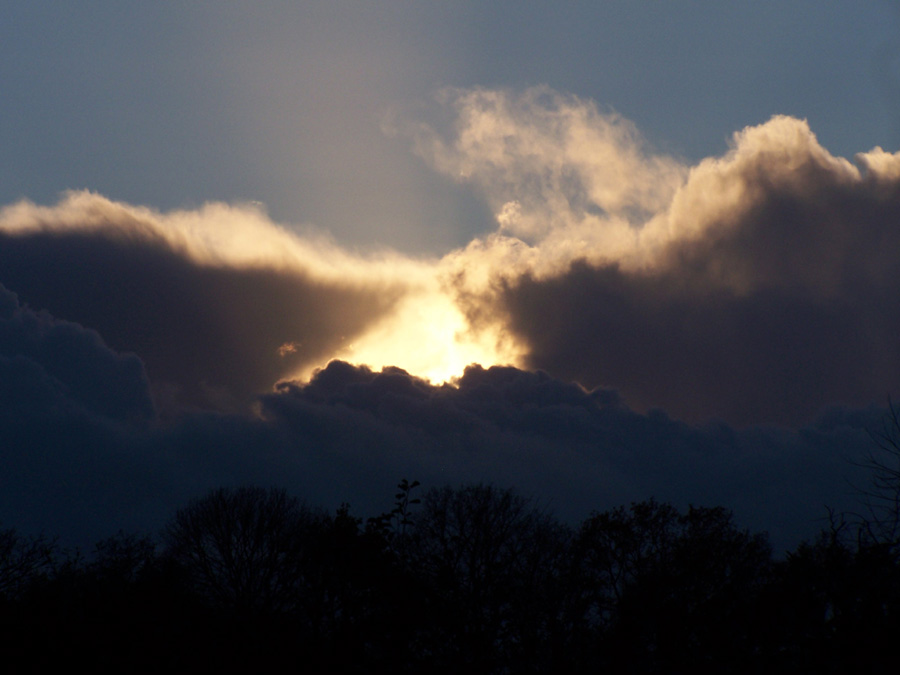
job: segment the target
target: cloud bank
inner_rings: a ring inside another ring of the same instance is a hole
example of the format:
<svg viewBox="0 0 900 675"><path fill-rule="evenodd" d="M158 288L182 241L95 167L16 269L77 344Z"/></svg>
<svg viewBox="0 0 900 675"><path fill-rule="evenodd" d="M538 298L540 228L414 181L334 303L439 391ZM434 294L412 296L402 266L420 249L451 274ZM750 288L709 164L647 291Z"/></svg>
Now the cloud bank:
<svg viewBox="0 0 900 675"><path fill-rule="evenodd" d="M900 379L899 319L892 310L900 285L895 239L900 215L900 156L876 149L847 161L824 150L804 121L782 116L736 133L727 154L691 165L655 152L628 121L589 102L541 88L525 91L447 90L438 97L445 122L401 121L395 128L435 170L475 188L496 215L497 229L442 257L414 259L389 251L352 252L310 229L279 226L255 206L216 204L165 213L84 192L69 192L53 207L23 201L0 209L0 430L5 468L0 520L99 537L120 526L161 522L173 507L213 486L247 482L280 483L326 506L348 500L367 513L387 508L392 486L402 475L433 485L486 479L543 497L566 518L645 497L731 506L749 527L769 528L785 546L814 530L825 505L852 507L849 459L868 449L881 405Z"/></svg>
<svg viewBox="0 0 900 675"><path fill-rule="evenodd" d="M28 530L46 530L85 547L120 528L155 530L182 504L216 486L253 483L284 486L314 503L331 508L348 501L357 513L370 515L389 509L393 484L405 475L431 486L488 481L537 496L565 520L575 523L591 511L653 496L679 504L700 503L729 505L745 526L770 530L777 545L787 547L818 529L826 504L842 509L855 506L847 484L848 458L860 455L871 443L864 429L879 422L878 410L850 413L837 410L814 425L796 432L770 429L735 430L724 425L694 427L657 411L646 416L629 409L613 390L586 391L578 385L511 367L469 367L455 385L435 385L394 367L377 371L335 360L306 383L282 383L277 390L262 396L255 416L216 412L185 412L163 424L154 421L148 381L138 358L112 351L95 332L22 306L11 292L0 290L0 429L3 438L0 521ZM81 370L71 369L74 355Z"/></svg>
<svg viewBox="0 0 900 675"><path fill-rule="evenodd" d="M900 288L900 261L895 254L900 203L900 156L875 149L849 160L833 156L819 144L805 121L782 116L736 133L727 154L691 165L655 152L628 120L586 101L541 87L518 93L499 90L444 90L437 99L444 122L395 121L395 128L436 171L472 186L495 213L498 229L436 259L412 259L390 251L356 254L310 230L286 229L254 206L217 204L166 213L120 203L86 192L71 192L50 208L23 201L0 210L0 280L30 305L97 330L115 349L137 353L144 361L161 408L196 406L236 410L281 379L306 378L334 357L375 367L397 366L436 382L450 380L471 363L540 369L586 387L615 387L638 411L660 406L681 419L700 421L716 418L739 424L808 422L829 404L858 405L884 401L900 378L899 318L889 309Z"/></svg>
<svg viewBox="0 0 900 675"><path fill-rule="evenodd" d="M630 404L644 410L658 405L682 418L700 420L718 417L739 423L808 421L829 403L858 404L884 400L900 378L900 349L897 314L890 309L900 289L900 261L896 256L900 207L900 156L877 149L856 156L856 165L827 153L803 120L780 116L735 134L728 154L687 167L670 157L653 154L628 122L613 114L600 113L594 104L539 88L522 94L481 90L444 92L455 112L450 128L416 126L409 131L419 152L438 170L480 189L496 214L499 230L444 259L456 269L454 282L473 322L499 321L523 354L519 363L588 385L616 387Z"/></svg>

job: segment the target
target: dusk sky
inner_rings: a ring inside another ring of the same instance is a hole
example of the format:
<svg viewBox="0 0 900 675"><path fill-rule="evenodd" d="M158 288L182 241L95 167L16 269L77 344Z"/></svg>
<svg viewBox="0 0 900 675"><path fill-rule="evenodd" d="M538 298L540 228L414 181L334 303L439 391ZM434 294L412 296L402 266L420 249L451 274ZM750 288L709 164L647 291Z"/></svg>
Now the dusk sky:
<svg viewBox="0 0 900 675"><path fill-rule="evenodd" d="M649 498L732 508L741 525L770 532L778 548L816 534L829 507L852 511L868 475L855 464L870 447L889 396L900 396L900 245L900 3L884 1L622 2L586 3L493 2L7 3L0 16L0 524L57 534L83 545L117 530L156 529L185 501L221 485L275 484L329 510L344 502L366 516L389 508L394 484L404 476L430 486L486 481L533 495L571 523L595 510Z"/></svg>

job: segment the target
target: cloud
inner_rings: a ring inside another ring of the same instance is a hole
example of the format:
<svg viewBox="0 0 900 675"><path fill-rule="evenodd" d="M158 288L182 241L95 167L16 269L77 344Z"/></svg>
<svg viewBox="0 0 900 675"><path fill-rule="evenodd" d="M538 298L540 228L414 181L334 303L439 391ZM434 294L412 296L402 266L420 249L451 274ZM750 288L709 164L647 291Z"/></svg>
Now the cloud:
<svg viewBox="0 0 900 675"><path fill-rule="evenodd" d="M474 185L495 212L500 233L539 246L531 262L557 266L559 259L590 251L606 257L619 256L635 245L630 222L645 219L665 208L683 181L688 169L674 158L654 153L633 124L614 112L602 113L594 103L558 93L546 87L536 87L517 94L506 90L442 89L437 98L442 109L451 111L451 122L440 125L407 123L402 129L412 138L415 151L436 170L456 180Z"/></svg>
<svg viewBox="0 0 900 675"><path fill-rule="evenodd" d="M594 386L613 386L641 411L658 406L683 419L701 420L719 417L735 423L772 422L794 424L809 421L828 404L858 405L884 400L900 379L900 345L894 338L900 327L891 307L900 290L900 262L894 254L900 213L900 155L877 149L855 156L856 164L832 155L820 145L805 121L783 116L735 133L729 153L689 167L652 151L631 126L613 113L600 113L594 104L540 87L520 94L504 91L450 91L443 94L455 114L452 125L410 128L417 149L437 170L474 185L494 208L499 230L444 258L460 301L474 326L493 326L517 347L517 364Z"/></svg>
<svg viewBox="0 0 900 675"><path fill-rule="evenodd" d="M315 504L331 508L348 501L357 515L373 515L389 508L392 488L401 477L418 478L426 487L487 481L537 497L563 519L574 524L590 512L653 496L679 504L721 504L734 509L743 526L771 530L777 546L788 547L819 529L826 504L841 509L856 506L845 479L852 476L862 485L865 477L847 461L871 446L865 429L878 423L879 411L834 411L831 417L798 432L759 428L740 431L723 425L693 427L657 411L644 415L629 409L613 390L588 391L545 374L506 367L470 367L454 385L435 385L393 367L377 371L335 360L305 383L286 383L260 399L259 416L189 411L163 424L87 407L39 362L8 349L1 357L5 403L0 416L0 432L4 441L0 520L30 531L43 530L85 547L118 529L156 531L180 505L216 486L252 483L283 486ZM141 376L124 382L114 368L95 372L111 396L132 390L149 393ZM72 334L95 345L105 358L133 365L134 357L119 357L96 341L96 334L78 329ZM55 325L69 325L40 315Z"/></svg>
<svg viewBox="0 0 900 675"><path fill-rule="evenodd" d="M259 399L258 415L189 411L163 422L155 420L147 378L138 357L109 349L96 332L23 306L13 293L0 289L0 462L0 522L62 536L64 543L84 546L119 529L156 531L178 507L215 486L252 483L283 486L326 509L348 501L356 514L371 515L389 509L393 485L403 476L421 480L425 486L490 481L538 497L562 518L574 524L590 512L653 496L678 503L722 504L734 509L743 525L771 530L777 545L787 547L817 531L826 504L841 509L856 506L846 479L865 485L865 476L848 462L871 446L866 430L879 424L880 411L833 411L829 417L798 431L755 428L740 431L724 425L693 427L658 411L643 415L629 408L613 389L588 390L542 373L507 367L470 367L454 384L434 384L394 367L378 371L336 360L314 374L309 383L287 382Z"/></svg>
<svg viewBox="0 0 900 675"><path fill-rule="evenodd" d="M31 305L96 328L114 348L140 354L162 400L173 396L182 404L233 407L247 402L256 392L268 390L278 379L319 365L338 353L364 329L384 316L424 276L405 260L388 272L386 262L348 261L348 256L326 241L295 237L271 224L257 208L212 204L197 210L163 214L113 202L90 193L68 193L56 207L39 207L23 201L0 212L0 267L3 281Z"/></svg>
<svg viewBox="0 0 900 675"><path fill-rule="evenodd" d="M21 202L0 210L0 280L31 305L94 328L116 349L137 353L145 363L162 410L187 405L236 410L284 378L306 378L334 357L379 368L395 365L434 382L448 381L471 363L535 368L588 386L615 387L636 410L661 407L677 417L697 422L718 417L737 424L808 422L829 404L860 405L885 399L900 378L898 321L888 309L900 288L900 262L894 254L899 201L900 157L877 148L848 160L830 155L802 120L781 116L735 133L730 151L691 166L654 150L630 122L589 102L542 87L520 92L446 89L438 96L445 122L398 121L395 127L436 170L476 188L496 215L497 230L437 259L413 259L387 250L365 255L349 252L316 232L277 226L258 206L216 204L164 213L120 203L86 192L67 193L55 207Z"/></svg>
<svg viewBox="0 0 900 675"><path fill-rule="evenodd" d="M900 376L899 321L891 311L900 288L895 241L899 210L900 157L877 149L848 161L828 154L804 121L781 116L735 134L730 152L691 166L652 150L630 123L587 102L543 88L526 92L447 91L450 124L401 128L435 169L474 186L497 215L497 230L437 259L414 259L387 251L355 254L309 229L278 226L258 206L218 204L162 213L84 192L67 193L52 207L21 201L0 210L0 309L0 438L5 439L1 520L101 537L117 527L159 525L174 507L214 486L247 482L280 484L329 507L347 499L363 514L390 508L391 487L403 475L430 485L488 480L543 498L566 519L644 497L730 506L749 527L769 528L785 546L816 529L824 506L853 507L848 479L865 482L847 461L867 449L880 412L865 406L883 401Z"/></svg>
<svg viewBox="0 0 900 675"><path fill-rule="evenodd" d="M192 405L237 410L284 378L304 380L333 357L378 368L395 365L434 382L448 381L471 363L535 368L589 387L613 387L638 411L660 406L680 419L797 424L809 421L829 404L858 405L884 400L900 378L899 322L888 309L900 288L900 262L894 254L899 201L900 157L877 148L850 161L829 154L803 120L781 116L735 133L729 153L690 165L655 151L628 121L589 102L542 87L519 92L447 89L438 95L445 122L398 121L396 131L409 135L417 152L439 172L475 187L497 216L497 230L437 259L413 259L387 250L363 255L347 251L314 231L277 226L258 206L214 204L164 213L109 200L87 192L69 192L53 207L21 202L0 210L0 280L32 306L96 329L112 347L141 356L162 410Z"/></svg>
<svg viewBox="0 0 900 675"><path fill-rule="evenodd" d="M545 374L508 367L471 367L452 385L433 385L398 369L372 370L335 361L306 384L283 384L277 392L263 397L261 411L266 422L277 427L318 458L344 468L330 479L352 494L366 495L368 476L404 475L429 485L483 480L511 486L544 499L556 513L573 523L591 511L653 496L681 504L723 504L735 510L746 525L771 531L780 546L818 529L827 505L850 509L856 504L847 479L863 484L866 478L848 462L872 444L866 430L879 424L881 412L874 409L852 413L838 410L797 432L761 427L738 430L723 424L691 426L657 410L643 415L629 408L613 389L588 390Z"/></svg>
<svg viewBox="0 0 900 675"><path fill-rule="evenodd" d="M116 353L107 346L96 332L21 305L16 295L0 286L0 473L0 522L39 531L50 524L79 534L96 523L107 524L124 513L119 509L144 482L141 461L129 451L129 438L149 432L155 416L143 363L134 355Z"/></svg>
<svg viewBox="0 0 900 675"><path fill-rule="evenodd" d="M29 415L31 409L50 407L75 409L114 420L149 421L155 416L152 403L147 392L148 383L142 362L134 355L119 355L109 349L98 334L77 324L58 320L46 313L33 312L21 306L16 295L0 285L0 362L2 394L0 406L6 415Z"/></svg>
<svg viewBox="0 0 900 675"><path fill-rule="evenodd" d="M346 358L378 367L398 363L432 379L444 380L461 372L467 363L512 361L490 330L472 331L448 287L443 267L435 260L409 258L386 250L363 255L348 252L309 228L299 233L274 224L258 206L211 203L200 208L163 213L114 201L84 191L66 193L57 205L45 207L25 201L0 209L0 280L16 291L28 304L93 327L116 349L135 352L144 360L159 403L166 409L192 405L235 410L285 377L304 377L333 358Z"/></svg>

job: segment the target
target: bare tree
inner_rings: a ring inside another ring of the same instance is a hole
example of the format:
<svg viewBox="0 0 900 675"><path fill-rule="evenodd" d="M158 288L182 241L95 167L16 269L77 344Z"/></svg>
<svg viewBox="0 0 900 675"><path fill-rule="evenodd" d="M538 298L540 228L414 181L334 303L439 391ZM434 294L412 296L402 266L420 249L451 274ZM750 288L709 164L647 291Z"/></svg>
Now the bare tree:
<svg viewBox="0 0 900 675"><path fill-rule="evenodd" d="M590 516L582 525L573 551L582 596L579 600L588 637L593 636L595 658L610 670L633 672L695 672L701 664L726 664L738 654L749 660L756 651L755 611L771 570L771 549L765 535L753 535L735 525L731 512L721 507L710 508L689 506L686 512L652 499Z"/></svg>
<svg viewBox="0 0 900 675"><path fill-rule="evenodd" d="M45 572L50 571L54 564L55 544L41 536L35 537L22 536L13 528L0 530L0 597L15 597L21 593L29 583Z"/></svg>
<svg viewBox="0 0 900 675"><path fill-rule="evenodd" d="M889 400L889 409L885 416L880 430L869 432L873 440L873 445L859 465L870 470L871 475L870 486L861 489L866 512L863 517L860 532L876 542L895 547L900 543L900 409Z"/></svg>
<svg viewBox="0 0 900 675"><path fill-rule="evenodd" d="M164 533L169 554L187 570L195 587L215 604L246 613L290 610L297 602L303 579L303 560L310 547L309 539L323 517L283 490L254 487L221 488L179 510Z"/></svg>
<svg viewBox="0 0 900 675"><path fill-rule="evenodd" d="M446 488L430 490L422 499L422 508L415 516L407 551L410 567L425 579L433 606L430 612L431 624L423 643L431 645L426 650L434 662L468 667L475 664L486 672L507 668L516 672L538 667L558 617L559 575L569 536L568 530L531 500L508 490L486 485L469 485L456 489Z"/></svg>

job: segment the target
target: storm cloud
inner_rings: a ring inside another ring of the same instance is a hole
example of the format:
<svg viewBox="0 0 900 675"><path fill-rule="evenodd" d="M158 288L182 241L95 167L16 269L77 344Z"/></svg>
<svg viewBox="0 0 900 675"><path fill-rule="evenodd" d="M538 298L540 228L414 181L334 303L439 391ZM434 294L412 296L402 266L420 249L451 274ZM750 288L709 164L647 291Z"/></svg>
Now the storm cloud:
<svg viewBox="0 0 900 675"><path fill-rule="evenodd" d="M895 254L900 240L900 184L896 179L897 157L877 153L859 158L863 171L827 156L801 121L778 119L738 137L733 153L713 167L699 166L665 215L676 232L696 227L696 231L668 242L651 265L637 269L614 263L598 265L576 260L566 272L545 281L527 275L507 285L500 304L511 315L511 325L530 345L528 364L593 386L601 383L618 388L636 407L660 406L682 418L698 420L715 416L742 423L765 421L793 424L809 420L829 404L859 405L887 398L900 378L900 317L894 309L900 289L900 261Z"/></svg>
<svg viewBox="0 0 900 675"><path fill-rule="evenodd" d="M694 427L658 411L643 415L628 408L614 390L588 390L542 373L507 367L470 366L454 384L433 384L395 367L376 371L335 360L305 383L286 383L260 397L256 415L187 411L165 422L154 417L149 385L139 359L110 350L95 332L20 305L13 294L3 291L0 324L1 381L0 432L3 440L0 521L34 531L61 533L65 542L85 546L117 529L157 529L180 505L214 487L252 483L283 486L312 502L331 508L349 502L356 513L373 514L389 509L393 484L405 475L431 486L486 481L534 495L561 517L574 523L592 511L653 496L679 504L706 503L730 506L745 526L771 530L776 545L788 547L817 530L828 506L851 509L856 505L848 476L863 484L866 475L848 463L871 446L867 429L879 423L881 411L838 411L796 432L761 428L738 430L722 425ZM66 360L74 357L89 370L78 372Z"/></svg>
<svg viewBox="0 0 900 675"><path fill-rule="evenodd" d="M739 424L760 422L794 424L809 421L829 404L859 405L885 400L900 377L900 347L895 299L900 291L900 262L896 255L900 217L900 156L877 149L857 155L855 164L832 155L821 146L805 121L783 116L735 133L729 153L689 167L653 152L628 122L589 103L542 88L521 93L479 91L447 92L456 111L455 124L442 130L424 126L411 131L421 154L436 168L481 190L497 215L499 230L449 257L457 264L456 288L474 323L500 322L523 355L518 364L593 386L615 387L637 410L660 406L680 418L699 421L718 417Z"/></svg>
<svg viewBox="0 0 900 675"><path fill-rule="evenodd" d="M471 363L539 369L586 386L614 388L638 411L658 407L679 418L698 422L718 418L733 424L810 422L829 405L861 405L885 401L900 375L899 322L891 303L900 290L900 262L895 254L900 203L900 156L875 149L850 161L830 155L803 120L782 116L735 133L729 153L691 165L654 151L631 122L594 104L541 87L518 93L500 90L444 90L437 98L445 123L395 122L433 169L474 187L495 214L498 229L438 258L415 259L388 251L358 255L318 234L274 224L258 207L212 203L197 209L160 213L86 193L70 193L51 208L22 202L0 211L0 280L31 306L96 329L112 347L142 357L162 408L190 405L237 410L282 379L304 378L334 357L378 368L394 365L434 382L449 381Z"/></svg>
<svg viewBox="0 0 900 675"><path fill-rule="evenodd" d="M155 419L147 377L137 356L116 354L94 331L22 306L13 293L3 290L0 323L0 429L3 441L1 522L64 534L67 541L85 545L120 528L158 528L177 506L215 486L251 483L283 485L313 502L333 508L345 501L364 514L388 509L392 486L402 476L414 477L429 486L487 480L537 496L561 516L574 523L591 511L653 496L679 503L711 503L730 506L747 526L770 529L777 544L789 546L818 529L827 506L850 509L856 506L848 478L863 486L866 476L849 462L871 446L867 430L878 426L881 411L837 411L798 431L757 428L737 430L724 425L691 426L658 411L643 415L630 409L613 389L588 390L542 373L507 367L471 367L453 384L435 385L394 367L377 371L335 360L306 383L286 383L260 398L257 416L188 411L165 423Z"/></svg>
<svg viewBox="0 0 900 675"><path fill-rule="evenodd" d="M51 207L24 201L0 209L0 384L4 477L0 519L86 538L129 526L159 526L175 506L213 487L251 482L282 485L330 508L347 501L364 514L390 508L391 487L404 476L429 486L487 480L535 495L571 522L597 510L645 498L731 506L743 525L771 530L778 545L789 546L818 529L827 506L854 508L853 485L866 481L853 460L864 455L900 371L895 302L900 285L895 231L900 213L900 157L877 149L848 160L830 155L803 120L782 116L736 133L728 153L692 164L654 150L627 119L544 87L523 92L446 89L439 97L446 123L399 121L396 129L435 170L475 189L496 217L496 229L445 255L416 259L391 251L352 252L310 228L276 224L259 205L214 203L164 213L86 192L69 192Z"/></svg>
<svg viewBox="0 0 900 675"><path fill-rule="evenodd" d="M71 193L54 209L22 203L0 212L0 266L3 282L31 306L97 329L112 348L141 355L161 405L237 409L248 403L255 394L270 389L277 380L324 362L394 306L412 280L378 278L374 272L361 283L348 274L338 278L326 271L326 252L316 258L250 208L209 206L203 211L165 216L119 204L88 193Z"/></svg>
<svg viewBox="0 0 900 675"><path fill-rule="evenodd" d="M49 407L80 409L88 413L116 420L150 421L155 413L148 392L148 383L142 362L135 355L120 355L108 349L99 334L74 323L58 320L45 312L34 312L22 307L16 295L0 285L0 364L5 376L0 378L3 388L2 409L6 414L27 415L32 407L37 410Z"/></svg>

